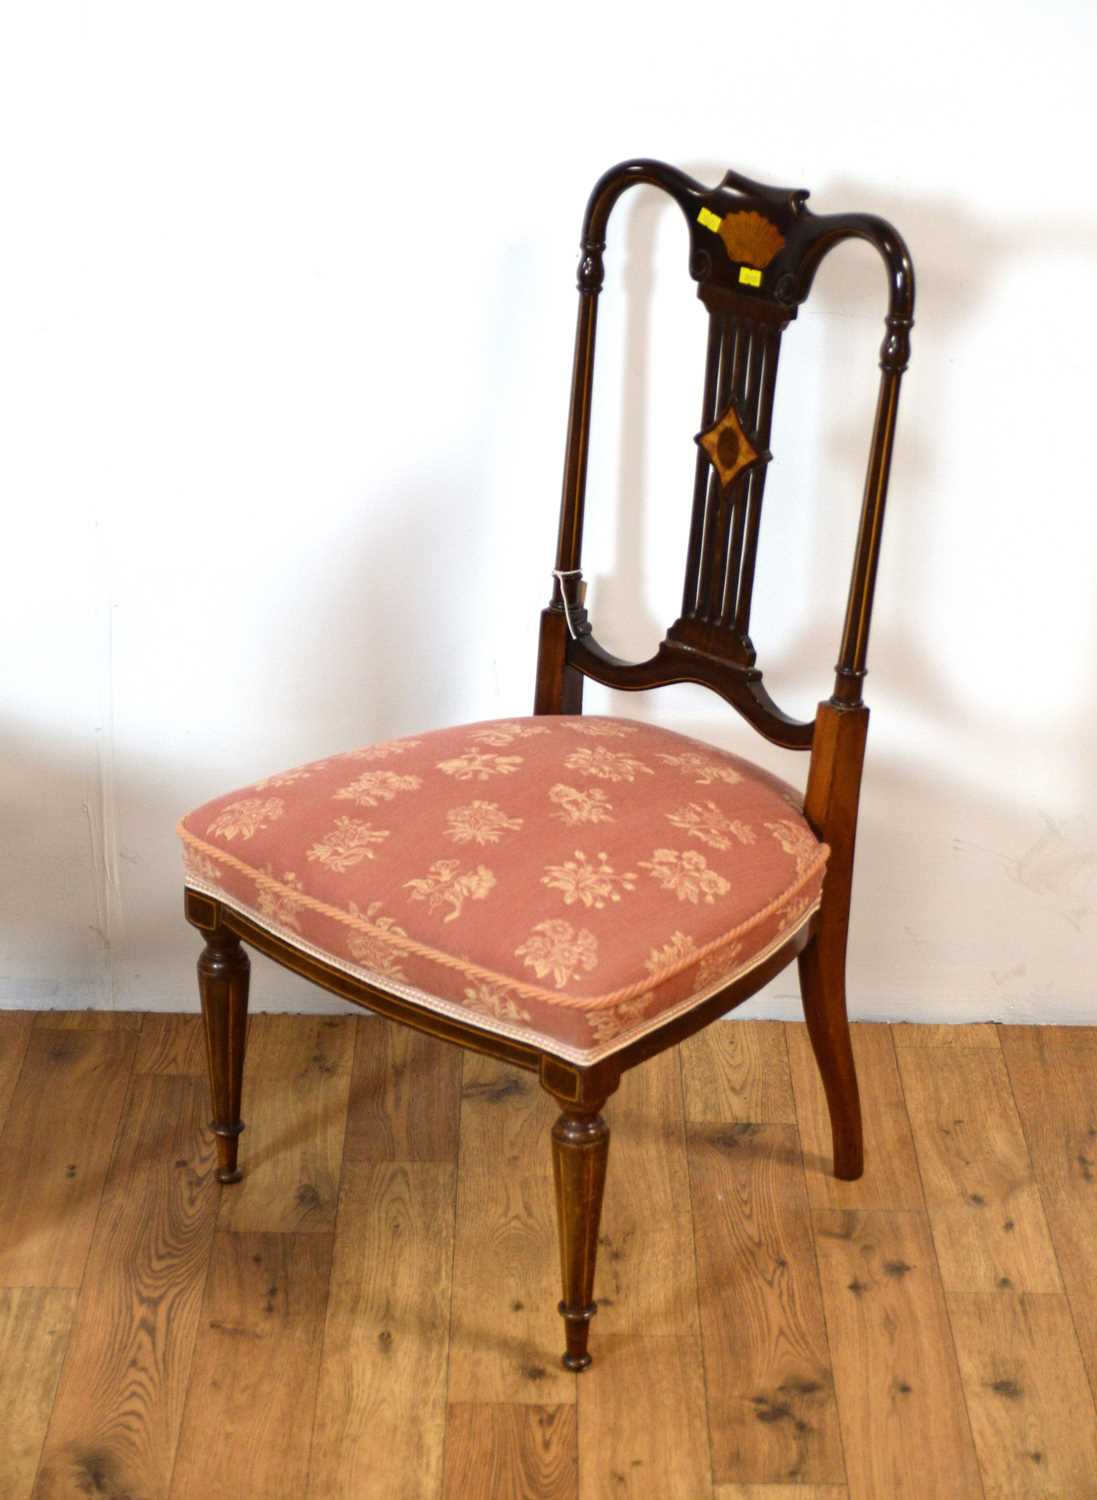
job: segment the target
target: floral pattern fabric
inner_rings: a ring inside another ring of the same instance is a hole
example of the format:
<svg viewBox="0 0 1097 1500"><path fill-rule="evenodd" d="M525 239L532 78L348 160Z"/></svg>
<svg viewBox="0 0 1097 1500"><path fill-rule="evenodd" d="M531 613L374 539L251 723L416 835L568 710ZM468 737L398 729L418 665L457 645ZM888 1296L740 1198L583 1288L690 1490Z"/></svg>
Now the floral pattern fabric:
<svg viewBox="0 0 1097 1500"><path fill-rule="evenodd" d="M699 1003L787 941L818 906L828 851L809 829L792 788L748 762L672 731L616 717L549 716L466 725L358 749L269 776L200 807L181 821L186 881L328 961L420 1004L533 1043L572 1061L589 1063Z"/></svg>

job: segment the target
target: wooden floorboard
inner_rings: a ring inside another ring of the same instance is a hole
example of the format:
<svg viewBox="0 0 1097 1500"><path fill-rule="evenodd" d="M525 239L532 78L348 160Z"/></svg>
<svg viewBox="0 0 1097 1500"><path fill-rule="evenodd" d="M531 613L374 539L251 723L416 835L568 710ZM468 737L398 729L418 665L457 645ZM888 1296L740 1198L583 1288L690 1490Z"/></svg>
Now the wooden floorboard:
<svg viewBox="0 0 1097 1500"><path fill-rule="evenodd" d="M31 1493L70 1331L77 1294L74 1290L25 1287L0 1290L0 1407L2 1431L0 1438L0 1496L5 1500L27 1500Z"/></svg>
<svg viewBox="0 0 1097 1500"><path fill-rule="evenodd" d="M797 1119L784 1026L781 1022L743 1022L725 1026L709 1026L681 1045L686 1118L692 1123L722 1123L739 1121L770 1124L797 1124Z"/></svg>
<svg viewBox="0 0 1097 1500"><path fill-rule="evenodd" d="M187 1500L199 1496L305 1495L308 1477L310 1444L331 1271L331 1235L240 1232L215 1235L188 1391L188 1400L173 1473L171 1500Z"/></svg>
<svg viewBox="0 0 1097 1500"><path fill-rule="evenodd" d="M1061 1496L1076 1500L1097 1498L1097 1419L1066 1299L1063 1295L983 1294L950 1294L947 1300L968 1411L987 1496L1047 1497Z"/></svg>
<svg viewBox="0 0 1097 1500"><path fill-rule="evenodd" d="M187 1393L220 1189L214 1180L208 1099L203 1083L188 1078L143 1076L133 1078L116 1154L104 1193L34 1493L36 1500L86 1500L86 1496L133 1496L137 1500L166 1500Z"/></svg>
<svg viewBox="0 0 1097 1500"><path fill-rule="evenodd" d="M971 1024L905 1024L893 1025L889 1028L897 1052L905 1047L928 1048L987 1048L1000 1051L1000 1032L1002 1028L992 1023L975 1023Z"/></svg>
<svg viewBox="0 0 1097 1500"><path fill-rule="evenodd" d="M560 1367L565 1334L557 1309L561 1293L550 1134L559 1109L540 1087L534 1075L467 1053L464 1064L449 1383L449 1400L557 1405L576 1401L576 1377Z"/></svg>
<svg viewBox="0 0 1097 1500"><path fill-rule="evenodd" d="M1063 1287L1003 1056L993 1048L899 1048L900 1072L943 1283L947 1291L1059 1292Z"/></svg>
<svg viewBox="0 0 1097 1500"><path fill-rule="evenodd" d="M50 1010L35 1013L34 1029L92 1031L131 1031L137 1033L142 1030L144 1016L141 1012L87 1009L74 1011Z"/></svg>
<svg viewBox="0 0 1097 1500"><path fill-rule="evenodd" d="M8 1110L22 1067L34 1022L33 1014L29 1012L0 1012L0 1133L3 1129Z"/></svg>
<svg viewBox="0 0 1097 1500"><path fill-rule="evenodd" d="M848 1500L849 1492L845 1486L822 1486L729 1484L717 1486L714 1491L713 1500Z"/></svg>
<svg viewBox="0 0 1097 1500"><path fill-rule="evenodd" d="M621 1334L600 1339L595 1364L582 1376L579 1389L579 1500L649 1500L656 1496L707 1500L712 1494L700 1345L694 1337L649 1337Z"/></svg>
<svg viewBox="0 0 1097 1500"><path fill-rule="evenodd" d="M438 1163L376 1163L349 1159L345 1166L336 1235L307 1491L310 1500L427 1500L440 1494L446 1426L446 1394L455 1186L455 1168Z"/></svg>
<svg viewBox="0 0 1097 1500"><path fill-rule="evenodd" d="M921 1212L816 1211L813 1219L851 1496L885 1500L976 1500L983 1495L929 1224Z"/></svg>
<svg viewBox="0 0 1097 1500"><path fill-rule="evenodd" d="M596 1272L595 1298L599 1311L594 1326L598 1339L612 1332L643 1334L681 1334L697 1331L697 1297L679 1058L673 1049L627 1075L604 1111L611 1130L608 1170Z"/></svg>
<svg viewBox="0 0 1097 1500"><path fill-rule="evenodd" d="M1004 1027L1002 1045L1064 1286L1068 1297L1093 1396L1097 1401L1097 1029Z"/></svg>
<svg viewBox="0 0 1097 1500"><path fill-rule="evenodd" d="M240 1185L216 1184L200 1017L54 1011L0 1015L0 1500L161 1500L286 1494L314 1500L902 1500L1097 1499L1097 1028L857 1025L853 1033L865 1111L867 1173L858 1183L832 1179L828 1114L804 1027L761 1022L722 1022L630 1074L605 1109L612 1133L588 1372L565 1373L550 1135L557 1108L530 1074L474 1057L370 1016L254 1016L249 1028Z"/></svg>
<svg viewBox="0 0 1097 1500"><path fill-rule="evenodd" d="M138 1073L175 1074L205 1078L207 1071L207 1056L203 1021L201 1015L153 1014L146 1015L141 1031L133 1070Z"/></svg>
<svg viewBox="0 0 1097 1500"><path fill-rule="evenodd" d="M845 1474L829 1352L796 1129L786 1125L737 1124L690 1126L689 1149L704 1359L714 1478L718 1481L843 1482Z"/></svg>
<svg viewBox="0 0 1097 1500"><path fill-rule="evenodd" d="M334 1230L354 1047L355 1017L259 1015L252 1018L249 1033L242 1108L246 1129L239 1148L244 1180L222 1198L219 1229L330 1233Z"/></svg>
<svg viewBox="0 0 1097 1500"><path fill-rule="evenodd" d="M136 1036L131 1029L41 1029L31 1033L0 1141L0 1286L30 1285L79 1288L129 1084Z"/></svg>
<svg viewBox="0 0 1097 1500"><path fill-rule="evenodd" d="M372 1016L357 1018L354 1063L349 1101L345 1148L348 1159L446 1162L457 1165L462 1081L462 1055L459 1049L431 1037Z"/></svg>
<svg viewBox="0 0 1097 1500"><path fill-rule="evenodd" d="M576 1409L572 1404L549 1407L521 1404L485 1404L463 1403L448 1407L444 1500L527 1500L578 1500L578 1466Z"/></svg>

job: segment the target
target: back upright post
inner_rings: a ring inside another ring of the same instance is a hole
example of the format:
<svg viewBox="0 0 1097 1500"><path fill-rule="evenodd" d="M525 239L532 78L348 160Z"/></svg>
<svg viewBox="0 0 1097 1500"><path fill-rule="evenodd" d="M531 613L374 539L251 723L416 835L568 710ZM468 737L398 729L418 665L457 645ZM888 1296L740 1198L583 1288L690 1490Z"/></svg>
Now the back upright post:
<svg viewBox="0 0 1097 1500"><path fill-rule="evenodd" d="M604 280L604 240L592 234L588 222L585 226L578 276L579 303L556 562L552 600L542 614L534 714L580 713L582 709L582 674L566 663L567 639L586 625L581 578L581 548L588 458L598 296Z"/></svg>
<svg viewBox="0 0 1097 1500"><path fill-rule="evenodd" d="M835 1176L855 1180L864 1172L861 1110L847 1016L845 976L856 830L869 715L862 691L901 380L910 355L909 331L913 321L913 273L906 247L890 227L872 220L870 237L880 250L889 269L890 297L885 337L880 354L881 380L857 543L833 696L818 707L805 802L805 815L819 838L831 846L816 935L798 959L805 1016L827 1098L832 1130Z"/></svg>

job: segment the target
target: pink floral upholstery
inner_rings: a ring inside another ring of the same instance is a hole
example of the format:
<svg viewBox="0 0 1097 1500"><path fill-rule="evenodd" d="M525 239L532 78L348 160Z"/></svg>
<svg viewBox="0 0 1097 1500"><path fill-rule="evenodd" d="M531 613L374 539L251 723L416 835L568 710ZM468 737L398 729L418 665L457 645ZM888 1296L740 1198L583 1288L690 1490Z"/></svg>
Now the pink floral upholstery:
<svg viewBox="0 0 1097 1500"><path fill-rule="evenodd" d="M181 820L187 882L342 969L431 1009L543 1047L574 1062L589 1063L687 1010L761 961L808 920L818 904L828 850L810 832L793 789L744 760L665 729L619 718L552 716L465 725L359 749L274 775L210 802Z"/></svg>

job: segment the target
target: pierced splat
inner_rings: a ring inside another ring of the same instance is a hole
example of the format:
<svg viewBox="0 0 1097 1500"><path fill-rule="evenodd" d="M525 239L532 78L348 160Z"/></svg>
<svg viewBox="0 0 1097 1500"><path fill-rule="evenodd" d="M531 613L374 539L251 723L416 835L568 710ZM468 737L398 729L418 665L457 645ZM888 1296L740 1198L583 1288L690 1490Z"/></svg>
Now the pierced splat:
<svg viewBox="0 0 1097 1500"><path fill-rule="evenodd" d="M754 649L748 635L766 467L771 457L768 447L781 334L791 315L765 319L757 315L762 303L750 305L748 314L734 295L703 287L701 294L710 306L710 324L699 448L681 618L669 629L668 639L747 668L754 665Z"/></svg>

